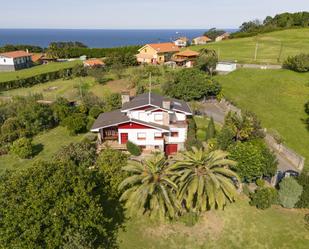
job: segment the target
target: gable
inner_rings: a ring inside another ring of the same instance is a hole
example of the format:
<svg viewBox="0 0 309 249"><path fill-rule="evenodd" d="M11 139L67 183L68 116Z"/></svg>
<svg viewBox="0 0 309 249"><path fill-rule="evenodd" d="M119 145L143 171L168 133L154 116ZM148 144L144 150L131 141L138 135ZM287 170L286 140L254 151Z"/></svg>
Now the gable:
<svg viewBox="0 0 309 249"><path fill-rule="evenodd" d="M154 55L152 54L157 54L157 51L149 45L147 43L146 45L138 50L141 54L149 54Z"/></svg>

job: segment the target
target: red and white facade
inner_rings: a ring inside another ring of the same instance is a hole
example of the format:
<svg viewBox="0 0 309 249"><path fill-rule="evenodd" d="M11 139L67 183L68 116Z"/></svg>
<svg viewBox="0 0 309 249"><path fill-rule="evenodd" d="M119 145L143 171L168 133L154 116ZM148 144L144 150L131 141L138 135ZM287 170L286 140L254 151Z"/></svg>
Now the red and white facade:
<svg viewBox="0 0 309 249"><path fill-rule="evenodd" d="M95 125L91 131L99 133L99 139L101 143L110 140L117 141L117 143L125 145L129 141L130 141L141 147L145 151L164 151L169 155L175 153L184 149L184 145L187 138L187 131L188 127L187 122L187 117L192 115L192 113L182 110L177 110L175 105L172 109L169 100L162 104L163 107L149 103L145 105L135 106L132 108L123 108L119 111L119 115L122 115L118 123L112 122L106 125ZM112 116L117 116L117 112L116 114L112 114Z"/></svg>

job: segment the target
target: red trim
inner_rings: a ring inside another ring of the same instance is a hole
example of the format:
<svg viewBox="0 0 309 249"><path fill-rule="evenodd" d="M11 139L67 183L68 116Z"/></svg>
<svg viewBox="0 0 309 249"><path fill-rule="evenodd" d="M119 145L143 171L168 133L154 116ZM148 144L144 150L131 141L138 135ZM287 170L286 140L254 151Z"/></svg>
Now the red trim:
<svg viewBox="0 0 309 249"><path fill-rule="evenodd" d="M118 129L155 129L155 128L148 126L136 123L130 122L128 123L118 125Z"/></svg>
<svg viewBox="0 0 309 249"><path fill-rule="evenodd" d="M146 106L132 109L130 109L131 111L144 110L154 107L150 105L148 105Z"/></svg>

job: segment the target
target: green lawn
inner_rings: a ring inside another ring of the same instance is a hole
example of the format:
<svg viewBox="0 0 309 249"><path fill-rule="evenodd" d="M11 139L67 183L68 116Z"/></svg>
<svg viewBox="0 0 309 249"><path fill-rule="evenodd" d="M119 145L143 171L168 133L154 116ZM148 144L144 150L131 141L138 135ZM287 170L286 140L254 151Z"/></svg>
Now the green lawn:
<svg viewBox="0 0 309 249"><path fill-rule="evenodd" d="M191 46L190 49L198 50L202 48L208 48L215 49L219 55L219 60L236 60L242 63L267 63L280 64L289 56L301 53L309 53L309 28L304 28L302 29L291 29L262 34L257 37L241 38L233 39L201 46ZM258 43L258 49L257 60L254 61L255 50L257 41ZM281 51L280 61L278 62L280 51Z"/></svg>
<svg viewBox="0 0 309 249"><path fill-rule="evenodd" d="M57 62L31 67L33 68L25 69L13 72L0 72L0 82L4 82L12 80L19 78L25 78L33 76L44 73L55 71L66 68L72 67L72 65L77 65L75 64L83 63L79 60L75 60L77 61L65 62Z"/></svg>
<svg viewBox="0 0 309 249"><path fill-rule="evenodd" d="M85 135L74 136L70 136L66 128L62 127L58 127L51 130L41 134L34 137L33 142L34 145L41 150L33 159L20 159L14 155L10 155L0 156L0 173L7 169L16 169L21 168L28 167L36 160L42 159L45 160L50 160L53 154L57 152L61 147L69 144L69 143L81 141Z"/></svg>
<svg viewBox="0 0 309 249"><path fill-rule="evenodd" d="M221 76L216 76L216 78L223 86L224 95L235 103L244 110L246 109L256 113L261 121L263 126L267 128L272 128L278 131L284 139L285 143L294 150L307 158L307 169L309 169L309 133L303 121L306 116L304 110L304 104L309 98L309 73L298 73L287 70L269 70L247 69L241 69L227 75Z"/></svg>
<svg viewBox="0 0 309 249"><path fill-rule="evenodd" d="M309 210L289 210L278 207L273 207L266 210L259 210L254 207L249 206L247 198L239 201L226 207L224 211L219 210L215 211L207 212L205 216L193 227L188 227L181 223L167 224L160 224L152 222L143 217L139 218L133 218L125 223L125 231L119 233L120 249L155 249L159 248L172 249L201 249L224 248L234 249L238 248L255 249L259 248L288 249L292 248L303 249L308 248L309 240L309 232L305 228L303 216Z"/></svg>

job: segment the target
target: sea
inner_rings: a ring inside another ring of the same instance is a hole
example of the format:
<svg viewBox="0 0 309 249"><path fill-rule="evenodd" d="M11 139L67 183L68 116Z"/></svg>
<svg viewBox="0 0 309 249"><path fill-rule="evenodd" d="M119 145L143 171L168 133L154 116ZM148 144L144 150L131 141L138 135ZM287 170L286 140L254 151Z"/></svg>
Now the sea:
<svg viewBox="0 0 309 249"><path fill-rule="evenodd" d="M92 48L106 48L119 47L133 45L140 45L150 43L169 42L181 36L185 36L191 39L198 36L201 36L208 29L151 29L127 30L87 29L0 29L0 46L7 44L12 44L16 45L20 44L35 45L45 48L48 47L50 42L65 41L79 41ZM238 29L224 29L228 32L233 32Z"/></svg>

